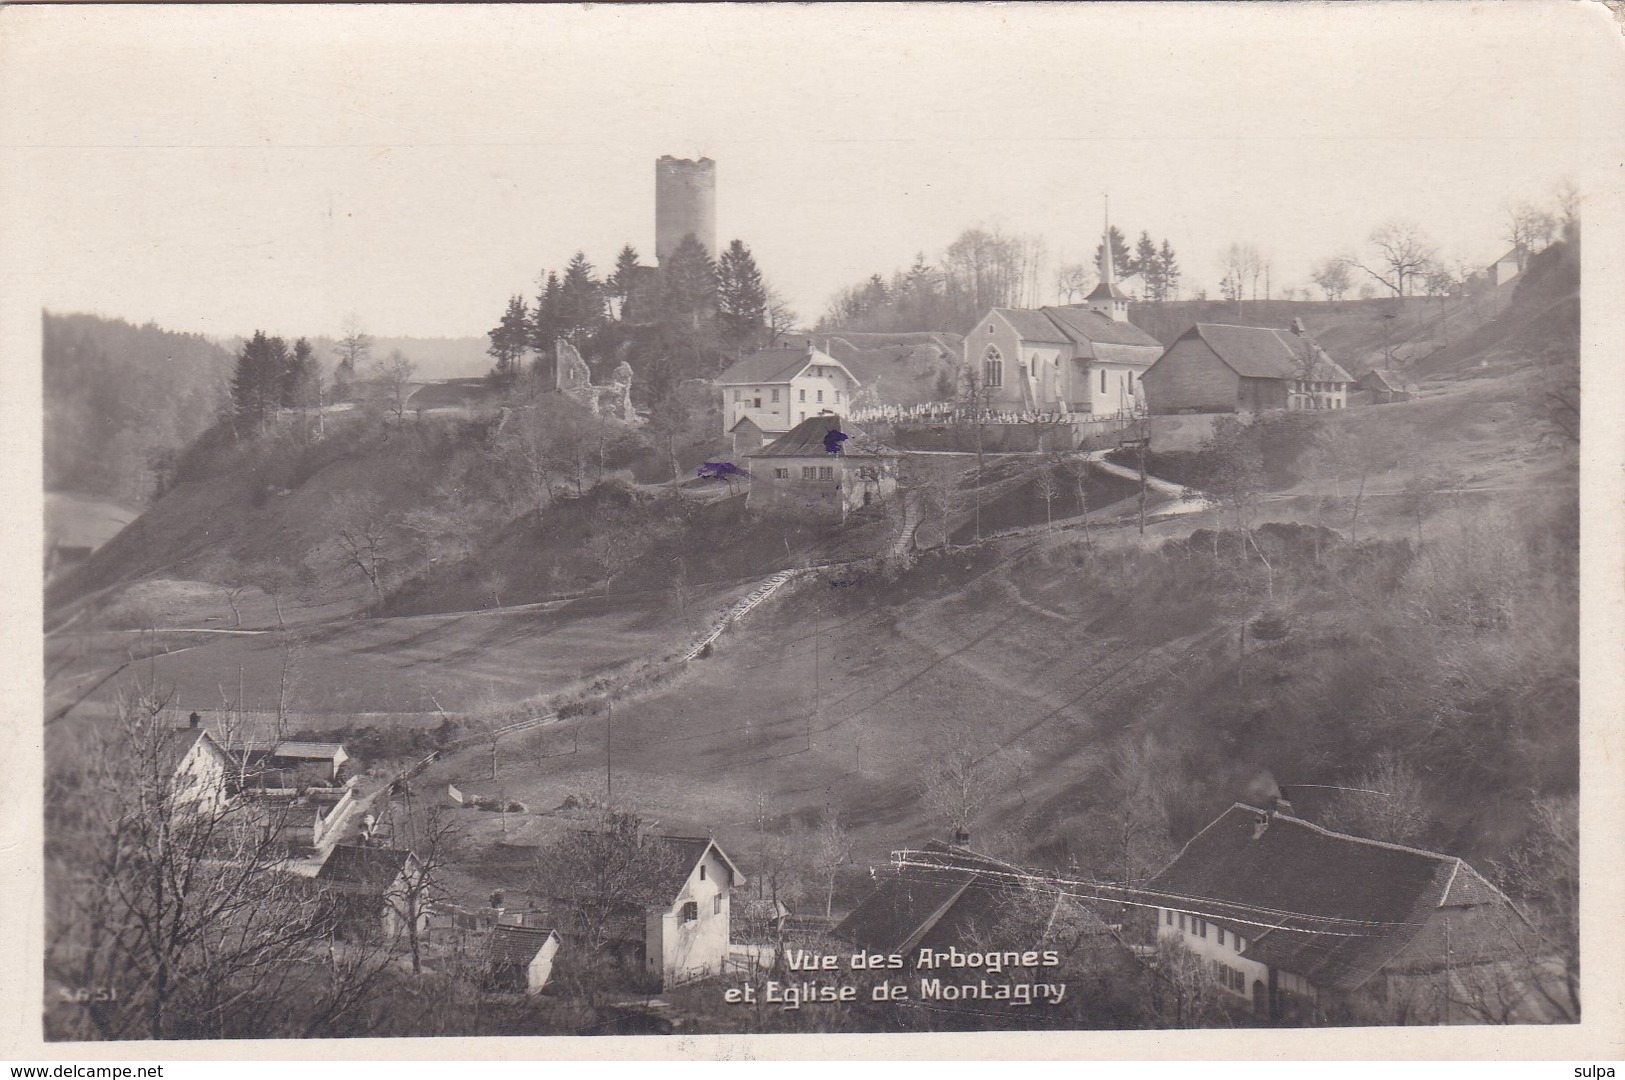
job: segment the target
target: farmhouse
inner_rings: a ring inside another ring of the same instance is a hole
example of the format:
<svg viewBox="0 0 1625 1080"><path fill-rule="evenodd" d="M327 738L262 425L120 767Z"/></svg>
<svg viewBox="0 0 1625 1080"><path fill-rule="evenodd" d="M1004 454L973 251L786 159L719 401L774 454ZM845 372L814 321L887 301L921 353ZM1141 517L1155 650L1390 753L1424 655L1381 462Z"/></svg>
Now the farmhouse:
<svg viewBox="0 0 1625 1080"><path fill-rule="evenodd" d="M1373 369L1360 377L1356 384L1356 391L1368 404L1382 404L1411 400L1417 392L1416 385L1406 380L1402 374L1393 370Z"/></svg>
<svg viewBox="0 0 1625 1080"><path fill-rule="evenodd" d="M1299 410L1346 408L1351 377L1310 337L1298 319L1290 330L1217 324L1196 324L1169 346L1144 375L1147 404L1153 414L1259 412L1278 409Z"/></svg>
<svg viewBox="0 0 1625 1080"><path fill-rule="evenodd" d="M1145 887L1157 901L1158 940L1184 944L1207 964L1217 985L1239 1003L1272 1020L1292 1019L1317 1006L1342 1005L1371 1017L1401 1013L1422 1023L1467 1019L1448 1015L1450 1000L1462 1001L1492 982L1500 993L1517 981L1508 972L1509 936L1523 920L1505 896L1460 858L1334 832L1293 816L1289 805L1279 801L1270 810L1237 803L1190 840L1174 861Z"/></svg>
<svg viewBox="0 0 1625 1080"><path fill-rule="evenodd" d="M316 875L316 884L325 894L338 923L357 936L370 937L375 926L388 941L406 933L415 921L420 934L426 934L429 923L428 905L424 901L424 874L417 858L409 851L399 849L336 845L328 853Z"/></svg>
<svg viewBox="0 0 1625 1080"><path fill-rule="evenodd" d="M832 520L844 520L848 514L893 495L896 489L897 453L880 444L833 413L812 416L770 444L746 455L746 470L753 477L746 505L755 508Z"/></svg>
<svg viewBox="0 0 1625 1080"><path fill-rule="evenodd" d="M800 423L827 410L845 412L861 383L843 363L809 343L805 348L769 349L744 357L715 379L722 395L723 432L728 434L742 420L748 418L760 432L773 436L784 434Z"/></svg>
<svg viewBox="0 0 1625 1080"><path fill-rule="evenodd" d="M172 800L177 807L185 806L204 814L216 813L224 809L230 800L230 780L235 767L231 757L201 726L198 716L194 712L189 726L166 733L158 749L160 774L171 782Z"/></svg>
<svg viewBox="0 0 1625 1080"><path fill-rule="evenodd" d="M486 967L486 982L491 989L534 994L543 989L550 978L554 958L560 948L560 938L553 929L510 925L494 926L485 943L481 954Z"/></svg>

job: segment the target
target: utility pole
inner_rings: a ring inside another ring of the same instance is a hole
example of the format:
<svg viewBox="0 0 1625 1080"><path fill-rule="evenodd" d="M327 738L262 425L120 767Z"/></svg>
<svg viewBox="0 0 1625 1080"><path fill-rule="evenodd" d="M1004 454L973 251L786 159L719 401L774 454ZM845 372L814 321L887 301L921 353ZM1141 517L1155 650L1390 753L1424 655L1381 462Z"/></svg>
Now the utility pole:
<svg viewBox="0 0 1625 1080"><path fill-rule="evenodd" d="M1145 532L1145 519L1147 492L1147 474L1146 457L1148 438L1142 427L1141 436L1138 440L1139 491L1138 508L1138 532L1142 537Z"/></svg>
<svg viewBox="0 0 1625 1080"><path fill-rule="evenodd" d="M613 698L607 698L606 738L606 803L612 802L612 783L613 779L612 766L612 735L613 713Z"/></svg>

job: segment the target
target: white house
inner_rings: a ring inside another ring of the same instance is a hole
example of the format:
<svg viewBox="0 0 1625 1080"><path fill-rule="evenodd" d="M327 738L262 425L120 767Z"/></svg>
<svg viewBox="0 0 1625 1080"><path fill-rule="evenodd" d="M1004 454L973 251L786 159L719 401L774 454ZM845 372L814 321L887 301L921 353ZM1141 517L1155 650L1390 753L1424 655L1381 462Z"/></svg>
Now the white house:
<svg viewBox="0 0 1625 1080"><path fill-rule="evenodd" d="M1206 963L1217 986L1262 1017L1286 1020L1316 1005L1337 1003L1378 1017L1404 999L1407 1015L1422 1022L1449 1022L1450 1016L1429 1016L1452 994L1460 1000L1482 976L1505 988L1518 980L1503 977L1520 917L1505 896L1460 858L1331 831L1294 816L1289 804L1279 800L1269 809L1237 803L1190 840L1172 863L1144 887L1158 904L1158 941L1182 943Z"/></svg>
<svg viewBox="0 0 1625 1080"><path fill-rule="evenodd" d="M328 893L335 913L342 923L366 936L370 936L369 924L377 924L387 941L409 932L415 921L420 936L427 934L430 920L422 865L412 852L400 849L334 845L316 875L317 884Z"/></svg>
<svg viewBox="0 0 1625 1080"><path fill-rule="evenodd" d="M159 767L170 781L172 801L176 807L188 807L204 815L221 812L230 800L229 784L235 767L232 757L201 727L194 713L190 726L167 733L159 748L160 760Z"/></svg>
<svg viewBox="0 0 1625 1080"><path fill-rule="evenodd" d="M847 515L891 496L896 491L898 454L832 414L819 414L801 423L791 431L744 457L752 480L747 502L751 508L843 521Z"/></svg>
<svg viewBox="0 0 1625 1080"><path fill-rule="evenodd" d="M772 349L745 356L715 379L722 395L723 432L728 433L743 419L749 418L759 431L771 437L783 434L811 416L827 410L846 412L861 383L843 363L809 344L804 348Z"/></svg>
<svg viewBox="0 0 1625 1080"><path fill-rule="evenodd" d="M488 982L493 989L522 991L528 994L535 994L544 988L550 977L554 959L562 942L554 929L508 925L495 926L486 941L482 954L487 967Z"/></svg>
<svg viewBox="0 0 1625 1080"><path fill-rule="evenodd" d="M658 974L665 988L721 972L730 950L730 893L746 879L712 839L665 836L656 839L673 850L672 870L658 886L660 896L670 895L672 901L648 909L645 925L645 962L651 974Z"/></svg>

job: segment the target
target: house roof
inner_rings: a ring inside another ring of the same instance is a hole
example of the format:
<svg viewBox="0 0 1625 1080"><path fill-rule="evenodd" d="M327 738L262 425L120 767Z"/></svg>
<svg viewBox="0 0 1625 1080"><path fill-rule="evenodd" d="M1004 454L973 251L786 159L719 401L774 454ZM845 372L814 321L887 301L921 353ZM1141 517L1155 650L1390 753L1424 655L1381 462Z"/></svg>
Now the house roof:
<svg viewBox="0 0 1625 1080"><path fill-rule="evenodd" d="M388 848L371 848L337 844L329 853L316 875L317 879L332 884L382 891L387 890L403 872L411 855L410 851Z"/></svg>
<svg viewBox="0 0 1625 1080"><path fill-rule="evenodd" d="M1292 380L1304 377L1305 364L1311 365L1307 378L1317 381L1352 382L1352 378L1341 366L1337 365L1311 337L1288 330L1261 327L1198 323L1183 336L1196 335L1229 367L1242 377Z"/></svg>
<svg viewBox="0 0 1625 1080"><path fill-rule="evenodd" d="M557 937L554 929L500 925L495 927L485 941L482 952L485 959L494 963L528 965L551 937Z"/></svg>
<svg viewBox="0 0 1625 1080"><path fill-rule="evenodd" d="M969 938L995 929L1007 904L1029 876L1020 867L953 845L933 840L911 855L908 863L877 875L877 885L832 932L860 947L892 954L903 954L923 945L930 947L963 943Z"/></svg>
<svg viewBox="0 0 1625 1080"><path fill-rule="evenodd" d="M177 772L189 753L202 740L214 746L214 741L202 727L188 727L171 730L163 737L159 749L160 761L166 775L172 775Z"/></svg>
<svg viewBox="0 0 1625 1080"><path fill-rule="evenodd" d="M1190 840L1173 862L1144 887L1156 902L1237 928L1249 942L1244 956L1299 974L1325 989L1354 989L1369 978L1421 931L1431 915L1438 909L1507 903L1505 897L1460 858L1330 831L1301 819L1237 803Z"/></svg>
<svg viewBox="0 0 1625 1080"><path fill-rule="evenodd" d="M747 456L751 458L774 457L874 457L895 455L895 451L879 443L866 433L854 426L845 424L839 414L823 413L802 421L789 431ZM840 448L832 454L825 437L832 431L844 434L848 437L834 444Z"/></svg>
<svg viewBox="0 0 1625 1080"><path fill-rule="evenodd" d="M661 869L661 876L656 883L662 895L676 895L708 852L714 850L717 856L728 868L733 877L733 885L744 883L744 876L733 862L712 838L661 835L652 839L668 846L676 856L669 864Z"/></svg>
<svg viewBox="0 0 1625 1080"><path fill-rule="evenodd" d="M1360 378L1359 385L1365 388L1393 392L1404 392L1413 391L1417 388L1414 383L1407 382L1398 372L1388 371L1381 369L1372 369Z"/></svg>
<svg viewBox="0 0 1625 1080"><path fill-rule="evenodd" d="M789 382L812 364L840 367L856 386L860 384L855 375L840 361L824 352L802 348L783 348L759 351L744 357L720 374L715 380L718 385L757 385Z"/></svg>
<svg viewBox="0 0 1625 1080"><path fill-rule="evenodd" d="M272 752L273 756L283 758L318 760L329 760L345 753L343 744L334 742L284 741L276 744Z"/></svg>
<svg viewBox="0 0 1625 1080"><path fill-rule="evenodd" d="M754 431L759 434L763 431L748 415L741 417L733 426L729 428L729 433L736 433Z"/></svg>
<svg viewBox="0 0 1625 1080"><path fill-rule="evenodd" d="M1519 252L1517 247L1510 249L1503 255L1492 262L1490 266L1497 266L1508 263L1516 264L1519 257Z"/></svg>

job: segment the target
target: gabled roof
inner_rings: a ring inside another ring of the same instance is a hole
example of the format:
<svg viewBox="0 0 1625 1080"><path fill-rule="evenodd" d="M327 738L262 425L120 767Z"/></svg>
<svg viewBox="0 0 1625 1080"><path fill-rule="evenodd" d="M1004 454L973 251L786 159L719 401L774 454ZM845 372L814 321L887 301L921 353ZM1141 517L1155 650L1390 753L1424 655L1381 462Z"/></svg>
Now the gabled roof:
<svg viewBox="0 0 1625 1080"><path fill-rule="evenodd" d="M1167 868L1144 887L1155 902L1236 928L1249 942L1243 955L1297 974L1325 989L1353 989L1368 979L1421 931L1432 914L1442 908L1508 903L1503 895L1458 857L1333 832L1304 820L1237 803L1193 838Z"/></svg>
<svg viewBox="0 0 1625 1080"><path fill-rule="evenodd" d="M285 741L276 744L272 753L274 757L307 760L330 760L345 752L343 744L335 742Z"/></svg>
<svg viewBox="0 0 1625 1080"><path fill-rule="evenodd" d="M675 856L667 867L663 868L661 879L656 883L662 895L676 895L708 852L714 851L719 859L727 866L733 878L732 884L737 885L743 883L745 879L743 874L714 840L707 837L663 836L651 838L672 850Z"/></svg>
<svg viewBox="0 0 1625 1080"><path fill-rule="evenodd" d="M821 351L810 351L806 348L780 348L760 351L744 357L720 374L715 380L718 385L757 385L789 382L811 365L839 367L856 386L861 383L841 361Z"/></svg>
<svg viewBox="0 0 1625 1080"><path fill-rule="evenodd" d="M741 417L729 430L730 434L734 433L754 431L759 434L762 433L762 429L747 415Z"/></svg>
<svg viewBox="0 0 1625 1080"><path fill-rule="evenodd" d="M995 312L1012 326L1022 341L1078 345L1085 349L1094 344L1141 346L1161 352L1161 343L1146 331L1131 323L1114 320L1107 315L1087 306L1052 306L1034 309L994 308Z"/></svg>
<svg viewBox="0 0 1625 1080"><path fill-rule="evenodd" d="M1392 392L1414 392L1416 387L1414 383L1407 382L1400 373L1381 369L1371 369L1357 381L1363 388Z"/></svg>
<svg viewBox="0 0 1625 1080"><path fill-rule="evenodd" d="M330 852L316 875L317 880L337 885L382 892L388 889L403 872L412 856L409 851L389 848L371 848L337 844Z"/></svg>
<svg viewBox="0 0 1625 1080"><path fill-rule="evenodd" d="M750 458L773 457L870 457L893 456L896 452L875 441L872 437L854 426L844 424L840 416L833 413L824 413L808 418L778 438L746 456ZM846 438L832 442L838 449L832 453L828 447L832 444L825 439L831 431L844 434Z"/></svg>
<svg viewBox="0 0 1625 1080"><path fill-rule="evenodd" d="M1516 264L1519 258L1519 249L1515 246L1490 264L1492 266L1498 266L1509 262Z"/></svg>
<svg viewBox="0 0 1625 1080"><path fill-rule="evenodd" d="M486 940L482 952L484 959L493 963L526 966L534 959L549 939L557 936L553 929L500 925L494 928Z"/></svg>
<svg viewBox="0 0 1625 1080"><path fill-rule="evenodd" d="M891 954L903 954L924 946L964 945L970 937L984 937L997 926L1008 903L1017 896L1030 875L1018 867L969 850L933 840L912 854L907 864L877 874L877 885L833 931L834 935L863 948Z"/></svg>
<svg viewBox="0 0 1625 1080"><path fill-rule="evenodd" d="M172 730L163 736L159 749L160 763L166 775L172 775L177 772L188 755L199 742L206 742L217 754L225 755L203 727L185 727Z"/></svg>
<svg viewBox="0 0 1625 1080"><path fill-rule="evenodd" d="M1242 377L1293 380L1303 378L1319 381L1352 382L1352 377L1331 359L1311 337L1288 330L1260 327L1197 323L1183 337L1196 336L1206 344L1220 360ZM1305 376L1306 363L1310 372Z"/></svg>

